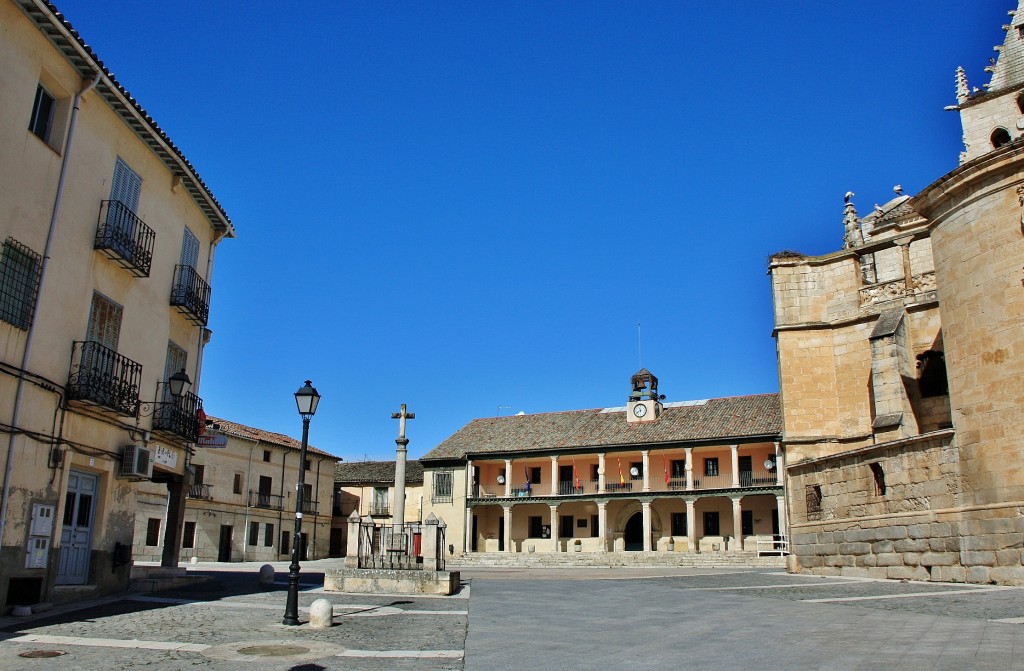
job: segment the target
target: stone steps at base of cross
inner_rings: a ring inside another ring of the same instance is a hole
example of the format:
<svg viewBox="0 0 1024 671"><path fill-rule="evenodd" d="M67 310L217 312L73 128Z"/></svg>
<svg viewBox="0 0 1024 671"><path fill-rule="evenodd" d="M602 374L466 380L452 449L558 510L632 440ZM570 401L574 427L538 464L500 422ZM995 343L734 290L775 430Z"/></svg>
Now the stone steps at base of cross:
<svg viewBox="0 0 1024 671"><path fill-rule="evenodd" d="M662 553L629 552L625 553L472 553L448 559L449 565L458 567L489 566L552 567L575 566L600 567L623 566L713 567L717 566L786 567L786 558L777 556L758 556L754 553L706 554L691 554L669 555Z"/></svg>

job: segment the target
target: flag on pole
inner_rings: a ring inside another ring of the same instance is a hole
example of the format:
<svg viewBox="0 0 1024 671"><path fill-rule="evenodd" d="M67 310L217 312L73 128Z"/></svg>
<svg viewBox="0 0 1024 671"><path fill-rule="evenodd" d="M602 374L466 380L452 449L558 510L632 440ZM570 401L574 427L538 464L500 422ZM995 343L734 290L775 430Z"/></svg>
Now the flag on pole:
<svg viewBox="0 0 1024 671"><path fill-rule="evenodd" d="M663 462L664 480L666 485L668 485L670 480L669 471L667 465L667 461L665 456L663 453Z"/></svg>
<svg viewBox="0 0 1024 671"><path fill-rule="evenodd" d="M525 490L528 494L531 490L531 485L529 473L529 469L524 466L525 478L526 476L525 485Z"/></svg>
<svg viewBox="0 0 1024 671"><path fill-rule="evenodd" d="M625 481L621 469L621 462L619 458L617 458L617 466L620 486L625 486Z"/></svg>
<svg viewBox="0 0 1024 671"><path fill-rule="evenodd" d="M575 459L573 457L573 472L574 476L575 486L578 491L581 487L581 483L578 475L578 471L575 463Z"/></svg>

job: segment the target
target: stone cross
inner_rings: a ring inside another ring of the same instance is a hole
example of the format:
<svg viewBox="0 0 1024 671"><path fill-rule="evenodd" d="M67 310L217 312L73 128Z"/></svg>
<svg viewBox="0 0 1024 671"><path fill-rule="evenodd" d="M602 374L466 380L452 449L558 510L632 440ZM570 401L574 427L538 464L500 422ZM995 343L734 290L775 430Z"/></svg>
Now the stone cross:
<svg viewBox="0 0 1024 671"><path fill-rule="evenodd" d="M405 507L405 479L407 448L409 441L406 437L406 420L415 419L415 413L408 413L406 404L401 404L399 413L392 413L391 418L399 420L399 436L395 440L397 446L396 451L395 482L393 521L395 533L403 533Z"/></svg>

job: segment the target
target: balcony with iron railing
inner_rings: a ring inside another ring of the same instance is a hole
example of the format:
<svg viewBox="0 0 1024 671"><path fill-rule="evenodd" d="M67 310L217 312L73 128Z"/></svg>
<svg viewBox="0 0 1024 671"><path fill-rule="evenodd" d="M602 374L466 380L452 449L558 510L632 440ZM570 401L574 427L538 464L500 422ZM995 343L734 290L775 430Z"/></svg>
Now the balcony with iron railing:
<svg viewBox="0 0 1024 671"><path fill-rule="evenodd" d="M200 483L191 485L186 495L187 499L200 500L204 500L209 501L213 500L212 489L212 485Z"/></svg>
<svg viewBox="0 0 1024 671"><path fill-rule="evenodd" d="M195 442L199 435L199 414L203 407L203 403L201 398L189 392L185 392L177 399L164 402L157 404L154 416L153 429L159 431L165 431L191 442Z"/></svg>
<svg viewBox="0 0 1024 671"><path fill-rule="evenodd" d="M382 504L375 504L370 507L369 514L372 516L390 516L390 506L386 503Z"/></svg>
<svg viewBox="0 0 1024 671"><path fill-rule="evenodd" d="M175 307L191 321L196 325L205 326L208 320L211 290L209 286L196 270L190 265L176 265L175 270L174 281L172 287L170 299L170 305Z"/></svg>
<svg viewBox="0 0 1024 671"><path fill-rule="evenodd" d="M553 494L550 482L532 483L528 486L525 481L511 483L506 493L505 484L479 483L474 485L471 498L536 497L586 497L598 494L645 493L671 493L690 491L754 488L777 488L782 486L776 470L740 470L735 483L730 473L718 473L704 474L697 472L692 473L692 488L688 490L685 476L674 475L666 478L661 474L652 474L648 484L648 489L644 490L642 477L626 477L621 480L614 474L606 480L603 491L598 480L580 480L578 486L575 480L558 482Z"/></svg>
<svg viewBox="0 0 1024 671"><path fill-rule="evenodd" d="M302 503L302 513L307 514L317 515L319 507L319 502L315 500L306 500L304 499Z"/></svg>
<svg viewBox="0 0 1024 671"><path fill-rule="evenodd" d="M73 345L72 361L67 387L67 397L69 401L80 401L106 408L124 416L137 416L139 409L139 393L142 365L95 341L75 341Z"/></svg>
<svg viewBox="0 0 1024 671"><path fill-rule="evenodd" d="M149 277L155 242L155 232L149 227L126 205L119 201L103 200L101 204L94 248L101 251L113 260L133 274L139 277Z"/></svg>
<svg viewBox="0 0 1024 671"><path fill-rule="evenodd" d="M282 496L250 490L249 495L248 506L252 508L260 508L281 511L284 509Z"/></svg>

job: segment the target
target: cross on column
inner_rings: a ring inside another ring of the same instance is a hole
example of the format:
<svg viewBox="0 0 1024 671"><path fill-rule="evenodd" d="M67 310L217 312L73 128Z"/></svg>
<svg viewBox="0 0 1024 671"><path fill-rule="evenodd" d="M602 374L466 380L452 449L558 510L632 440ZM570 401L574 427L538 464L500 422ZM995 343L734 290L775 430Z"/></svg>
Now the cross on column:
<svg viewBox="0 0 1024 671"><path fill-rule="evenodd" d="M415 413L407 413L407 404L401 404L400 408L400 412L391 414L391 419L399 419L399 436L397 440L405 440L406 438L405 434L406 430L406 419L410 420L415 419Z"/></svg>
<svg viewBox="0 0 1024 671"><path fill-rule="evenodd" d="M399 534L403 533L405 509L405 481L407 446L409 441L406 437L406 420L415 419L415 413L408 413L406 404L401 404L399 413L391 413L391 419L399 419L399 436L395 439L396 445L395 488L393 514L394 533Z"/></svg>

